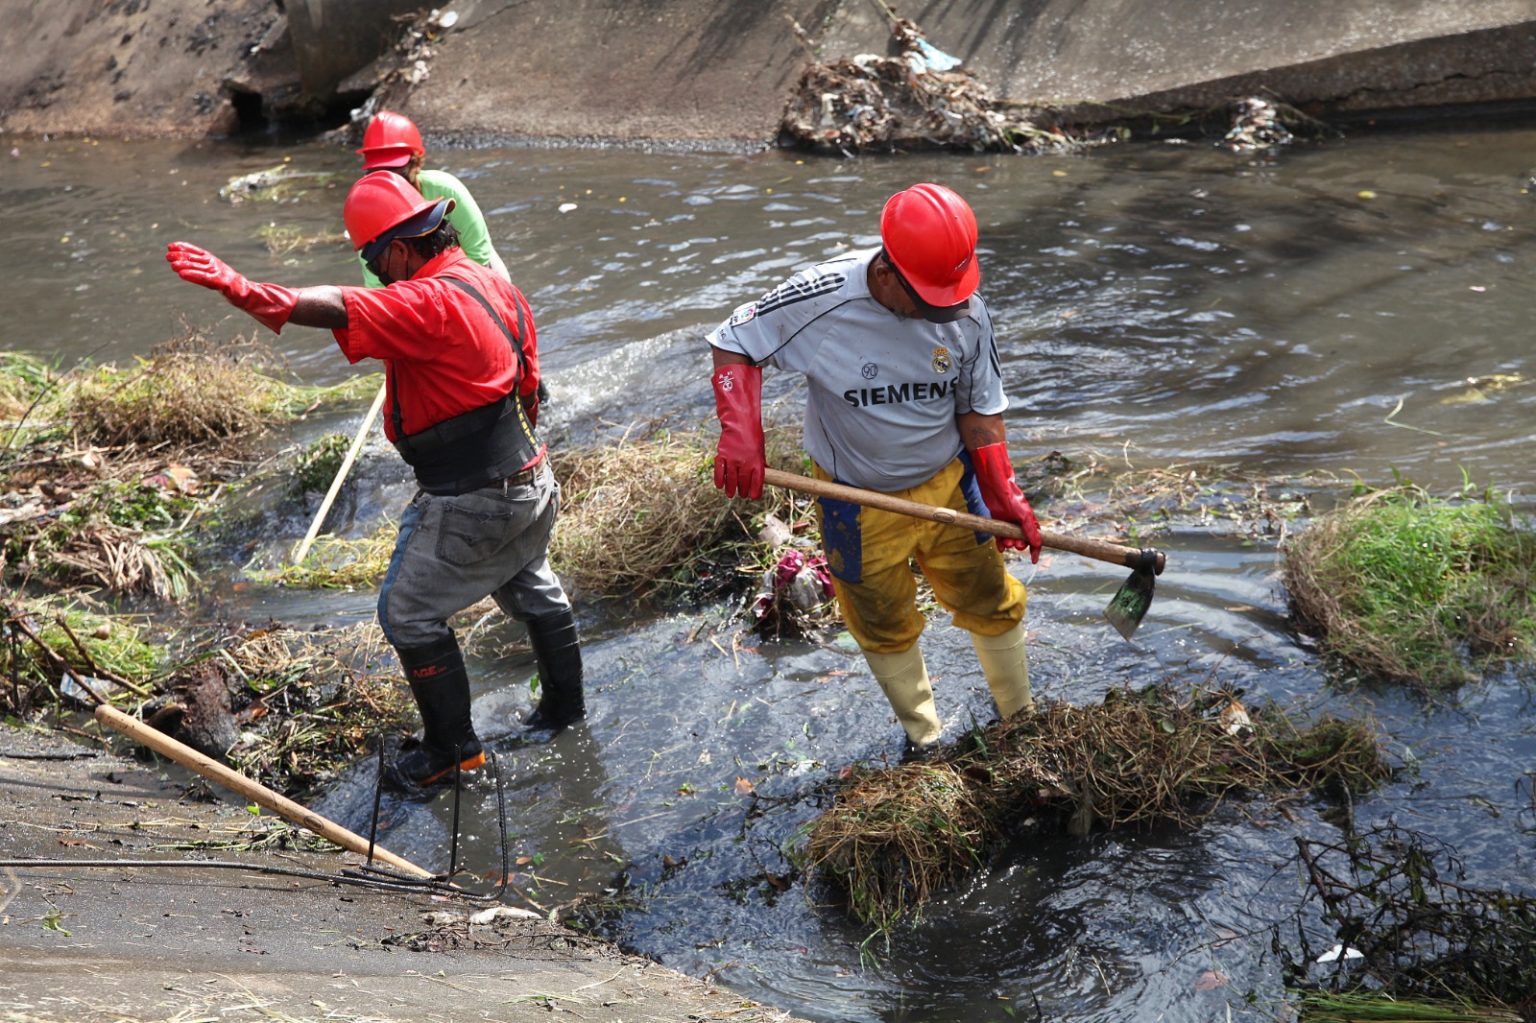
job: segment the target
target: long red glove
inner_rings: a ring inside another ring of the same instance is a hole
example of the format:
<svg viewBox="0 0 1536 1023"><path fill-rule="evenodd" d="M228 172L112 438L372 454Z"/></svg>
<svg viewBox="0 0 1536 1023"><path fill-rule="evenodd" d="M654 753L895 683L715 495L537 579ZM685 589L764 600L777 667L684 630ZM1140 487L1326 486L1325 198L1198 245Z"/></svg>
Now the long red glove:
<svg viewBox="0 0 1536 1023"><path fill-rule="evenodd" d="M206 250L184 242L173 242L168 245L167 258L175 272L185 280L219 292L234 306L244 311L278 334L292 315L299 298L298 291L277 285L252 282Z"/></svg>
<svg viewBox="0 0 1536 1023"><path fill-rule="evenodd" d="M728 495L756 499L761 496L765 469L764 436L761 423L761 368L750 364L729 364L718 368L712 379L721 431L714 468L714 483Z"/></svg>
<svg viewBox="0 0 1536 1023"><path fill-rule="evenodd" d="M993 518L1016 523L1024 534L1025 540L997 537L996 542L999 550L1029 550L1032 563L1038 563L1042 541L1039 526L1029 502L1017 484L1011 460L1004 443L996 442L972 450L973 463L984 502Z"/></svg>

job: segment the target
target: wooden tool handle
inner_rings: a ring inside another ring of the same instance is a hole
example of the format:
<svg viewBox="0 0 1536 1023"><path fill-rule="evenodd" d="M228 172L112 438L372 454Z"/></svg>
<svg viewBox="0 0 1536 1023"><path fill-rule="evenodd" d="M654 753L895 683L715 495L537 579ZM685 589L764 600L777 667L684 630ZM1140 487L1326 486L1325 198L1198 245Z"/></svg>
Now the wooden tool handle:
<svg viewBox="0 0 1536 1023"><path fill-rule="evenodd" d="M820 497L828 497L938 522L957 525L976 531L1012 539L1024 539L1023 532L1016 524L917 502L873 491L767 468L764 474L764 482ZM1138 570L1150 570L1160 575L1166 563L1165 553L1156 550L1132 548L1101 539L1077 537L1041 530L1043 546Z"/></svg>
<svg viewBox="0 0 1536 1023"><path fill-rule="evenodd" d="M318 536L319 531L367 437L369 431L381 409L386 397L387 387L387 383L381 385L368 412L359 428L322 501L305 536L295 551L292 560L293 565L301 563Z"/></svg>
<svg viewBox="0 0 1536 1023"><path fill-rule="evenodd" d="M292 801L107 704L102 704L94 710L96 720L157 751L208 779L214 781L345 849L365 855L369 852L368 842L363 838L296 802ZM375 844L372 849L373 857L419 877L430 878L432 873Z"/></svg>

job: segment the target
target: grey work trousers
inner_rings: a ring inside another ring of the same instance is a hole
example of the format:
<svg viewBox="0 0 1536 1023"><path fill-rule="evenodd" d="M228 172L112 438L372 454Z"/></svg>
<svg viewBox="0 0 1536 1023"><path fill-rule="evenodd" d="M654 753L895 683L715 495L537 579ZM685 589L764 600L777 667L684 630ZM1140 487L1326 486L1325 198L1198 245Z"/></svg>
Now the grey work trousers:
<svg viewBox="0 0 1536 1023"><path fill-rule="evenodd" d="M402 516L398 538L378 599L378 617L386 639L397 649L419 648L453 636L446 619L490 595L507 615L524 622L571 608L567 595L548 563L547 550L559 505L559 487L546 461L539 465L530 481L513 487L500 484L449 497L418 492Z"/></svg>

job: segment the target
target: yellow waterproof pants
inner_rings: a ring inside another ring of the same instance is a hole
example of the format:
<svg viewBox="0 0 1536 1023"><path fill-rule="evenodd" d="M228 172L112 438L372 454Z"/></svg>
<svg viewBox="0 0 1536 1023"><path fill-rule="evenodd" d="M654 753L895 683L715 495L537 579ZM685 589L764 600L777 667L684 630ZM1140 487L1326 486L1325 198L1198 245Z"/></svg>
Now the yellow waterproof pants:
<svg viewBox="0 0 1536 1023"><path fill-rule="evenodd" d="M992 537L965 528L821 497L818 501L818 519L839 605L848 628L862 649L891 654L911 648L926 623L916 604L916 580L909 566L914 557L942 606L952 614L955 626L989 638L1007 633L1024 618L1027 595L1023 584L1009 573ZM927 482L892 495L920 503L971 512L961 487L964 467L957 458ZM820 466L812 467L821 480L832 479Z"/></svg>
<svg viewBox="0 0 1536 1023"><path fill-rule="evenodd" d="M1025 586L1009 573L992 537L959 527L826 498L818 500L818 517L840 611L911 741L922 746L939 738L940 726L920 653L913 649L926 622L916 603L916 579L909 565L914 558L942 606L952 614L954 624L971 632L992 694L1004 718L1031 705L1022 624L1027 598ZM912 501L975 513L983 509L966 501L966 468L958 458L926 483L894 494ZM813 473L823 481L832 478L818 465Z"/></svg>

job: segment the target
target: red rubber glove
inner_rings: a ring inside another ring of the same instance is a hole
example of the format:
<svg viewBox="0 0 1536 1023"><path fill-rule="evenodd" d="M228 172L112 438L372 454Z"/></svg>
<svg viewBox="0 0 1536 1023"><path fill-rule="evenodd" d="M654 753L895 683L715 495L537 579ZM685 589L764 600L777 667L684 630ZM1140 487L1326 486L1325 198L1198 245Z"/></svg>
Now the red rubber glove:
<svg viewBox="0 0 1536 1023"><path fill-rule="evenodd" d="M983 499L992 517L997 519L1016 523L1024 534L1025 540L997 537L996 542L999 551L1029 549L1032 563L1038 563L1042 542L1039 526L1029 502L1017 484L1012 464L1004 442L996 442L972 450L973 463Z"/></svg>
<svg viewBox="0 0 1536 1023"><path fill-rule="evenodd" d="M761 368L750 364L731 364L720 367L714 374L712 380L721 432L714 468L714 484L728 495L757 499L761 497L765 466L764 437L760 415Z"/></svg>
<svg viewBox="0 0 1536 1023"><path fill-rule="evenodd" d="M186 281L220 292L231 304L247 313L274 332L279 333L291 316L298 301L298 292L278 285L251 282L208 251L184 242L173 242L168 245L167 258L175 272Z"/></svg>

